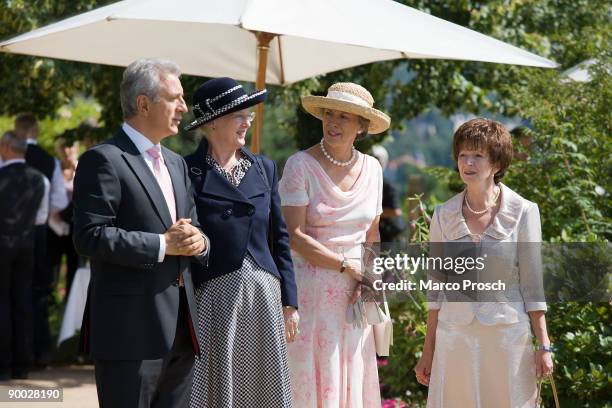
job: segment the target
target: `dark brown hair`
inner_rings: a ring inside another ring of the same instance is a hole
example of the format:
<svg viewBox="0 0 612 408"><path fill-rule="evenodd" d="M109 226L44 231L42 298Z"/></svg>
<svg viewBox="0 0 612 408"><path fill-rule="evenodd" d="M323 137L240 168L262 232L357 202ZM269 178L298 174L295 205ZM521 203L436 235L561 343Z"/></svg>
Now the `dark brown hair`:
<svg viewBox="0 0 612 408"><path fill-rule="evenodd" d="M483 118L475 118L464 123L458 128L453 137L453 158L457 163L460 151L465 149L469 150L486 151L492 164L500 168L494 176L494 182L497 184L503 177L512 160L513 152L512 140L509 132L501 123L491 120Z"/></svg>
<svg viewBox="0 0 612 408"><path fill-rule="evenodd" d="M23 136L29 132L33 127L37 125L37 121L35 117L32 113L27 112L21 113L17 115L14 123L14 127L15 131L18 135Z"/></svg>

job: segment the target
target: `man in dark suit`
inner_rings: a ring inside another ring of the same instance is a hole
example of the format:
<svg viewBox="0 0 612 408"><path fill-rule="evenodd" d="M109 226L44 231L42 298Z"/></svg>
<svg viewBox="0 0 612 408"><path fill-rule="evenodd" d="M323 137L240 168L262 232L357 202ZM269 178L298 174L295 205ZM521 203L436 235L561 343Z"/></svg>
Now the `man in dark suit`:
<svg viewBox="0 0 612 408"><path fill-rule="evenodd" d="M35 223L39 219L46 221L48 209L48 186L42 173L26 164L24 157L27 146L25 141L14 132L10 131L4 134L0 140L0 157L3 163L0 169L0 333L0 381L16 378L27 378L32 356L32 311L31 290L34 261Z"/></svg>
<svg viewBox="0 0 612 408"><path fill-rule="evenodd" d="M49 237L53 237L46 219L38 221L35 228L34 265L34 271L32 279L33 323L33 340L34 362L36 366L43 367L48 364L51 348L51 338L48 309L50 296L57 282L57 278L50 267L48 253ZM50 184L49 199L49 218L56 220L57 225L65 224L59 219L59 214L69 203L59 162L37 144L39 129L37 121L34 115L30 113L21 113L16 116L14 125L16 133L27 142L27 150L25 156L26 163L43 173Z"/></svg>
<svg viewBox="0 0 612 408"><path fill-rule="evenodd" d="M81 339L93 356L100 407L188 407L195 354L199 353L196 330L197 320L193 284L189 267L191 257L196 257L200 263L206 263L208 248L207 238L200 231L190 187L187 166L181 157L160 145L161 140L176 133L183 114L187 110L176 64L164 60L144 59L133 62L125 69L121 86L121 104L125 121L115 136L81 155L76 172L74 191L74 241L77 252L91 258L91 280Z"/></svg>

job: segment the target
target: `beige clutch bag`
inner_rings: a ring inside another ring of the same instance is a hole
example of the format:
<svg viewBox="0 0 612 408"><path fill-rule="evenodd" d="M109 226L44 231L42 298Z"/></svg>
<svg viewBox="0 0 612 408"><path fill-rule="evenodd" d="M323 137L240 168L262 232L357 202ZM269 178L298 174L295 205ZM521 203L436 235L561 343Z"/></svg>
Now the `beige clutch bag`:
<svg viewBox="0 0 612 408"><path fill-rule="evenodd" d="M375 311L377 322L372 321L372 329L374 337L377 355L380 357L384 357L389 356L390 347L393 345L393 323L389 312L388 305L384 291L383 292L383 302L384 312L375 302L368 302L377 310ZM370 321L368 315L368 323Z"/></svg>

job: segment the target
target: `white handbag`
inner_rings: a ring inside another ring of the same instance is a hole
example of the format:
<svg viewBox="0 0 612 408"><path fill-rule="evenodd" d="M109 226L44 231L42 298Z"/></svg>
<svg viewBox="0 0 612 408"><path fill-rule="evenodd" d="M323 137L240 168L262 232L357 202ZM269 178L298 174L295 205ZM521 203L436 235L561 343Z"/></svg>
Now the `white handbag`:
<svg viewBox="0 0 612 408"><path fill-rule="evenodd" d="M393 323L389 312L388 305L384 291L383 292L383 299L384 311L380 308L376 302L363 302L360 298L353 304L349 305L346 315L346 319L347 323L352 324L354 328L364 328L368 325L371 325L375 343L376 352L378 356L383 357L389 356L389 349L393 342Z"/></svg>
<svg viewBox="0 0 612 408"><path fill-rule="evenodd" d="M374 305L379 311L382 316L382 322L371 325L375 342L376 352L379 357L384 357L389 356L389 350L393 343L393 323L389 312L388 305L384 291L383 293L384 314L374 302Z"/></svg>
<svg viewBox="0 0 612 408"><path fill-rule="evenodd" d="M376 302L370 301L366 301L368 302L363 302L365 311L365 316L367 323L371 325L375 325L381 323L385 320L385 314L381 309Z"/></svg>

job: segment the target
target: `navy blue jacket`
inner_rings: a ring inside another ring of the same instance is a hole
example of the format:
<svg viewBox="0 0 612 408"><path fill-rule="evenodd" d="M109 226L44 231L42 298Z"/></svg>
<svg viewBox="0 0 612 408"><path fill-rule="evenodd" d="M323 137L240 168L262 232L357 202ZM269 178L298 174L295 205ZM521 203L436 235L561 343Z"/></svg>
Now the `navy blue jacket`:
<svg viewBox="0 0 612 408"><path fill-rule="evenodd" d="M229 273L239 269L248 251L259 266L280 279L283 306L298 306L297 291L286 226L282 216L275 163L270 159L256 155L244 148L240 150L250 158L253 163L245 175L238 187L233 186L228 180L206 163L205 157L208 147L207 139L203 139L198 148L193 154L184 157L188 166L199 221L204 232L210 238L210 249L208 266L192 263L192 272L194 285Z"/></svg>

